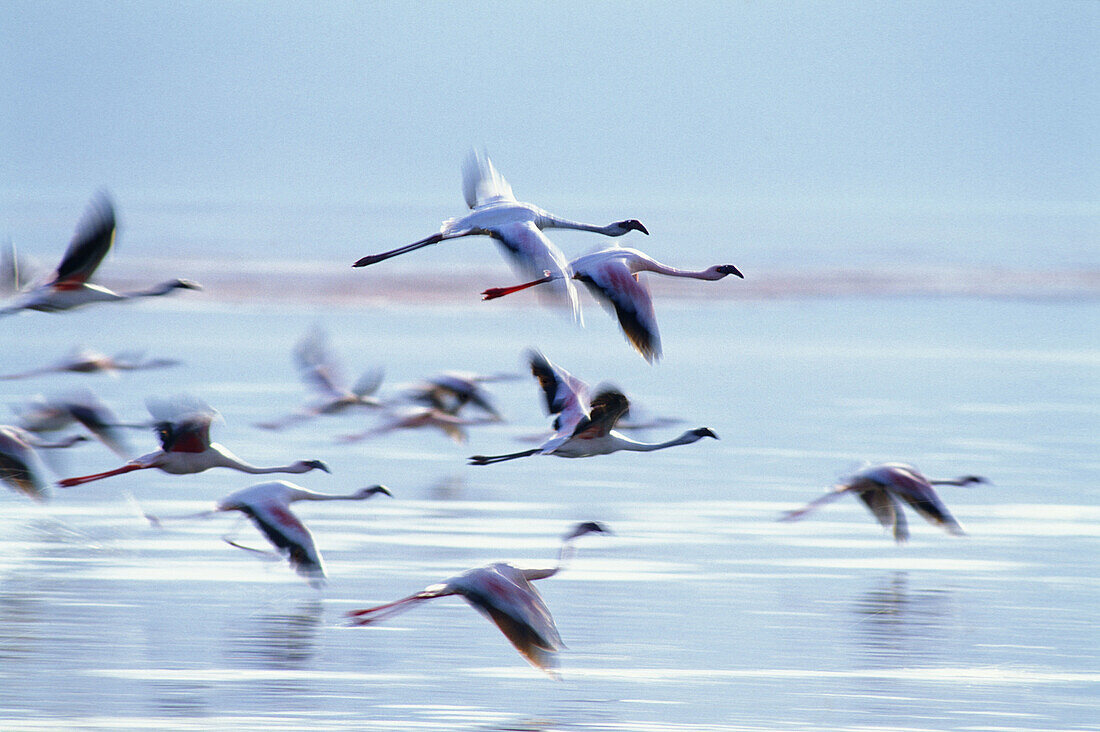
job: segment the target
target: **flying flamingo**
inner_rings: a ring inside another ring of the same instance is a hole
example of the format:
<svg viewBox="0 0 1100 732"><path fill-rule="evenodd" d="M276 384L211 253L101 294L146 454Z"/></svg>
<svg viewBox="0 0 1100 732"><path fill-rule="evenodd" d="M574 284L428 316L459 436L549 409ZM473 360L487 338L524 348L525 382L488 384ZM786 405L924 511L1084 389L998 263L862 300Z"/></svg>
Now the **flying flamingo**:
<svg viewBox="0 0 1100 732"><path fill-rule="evenodd" d="M24 372L0 376L0 379L10 380L26 378L53 373L107 373L113 375L119 371L149 370L179 365L181 361L174 359L161 358L143 359L141 353L121 353L113 357L88 348L76 348L65 358L51 365Z"/></svg>
<svg viewBox="0 0 1100 732"><path fill-rule="evenodd" d="M340 367L327 344L327 336L324 330L317 327L306 334L299 342L293 352L301 379L307 387L318 394L318 400L281 419L257 423L256 426L266 429L280 429L320 415L336 414L353 407L380 407L383 403L373 396L381 386L383 375L381 369L372 369L365 372L350 389L345 385Z"/></svg>
<svg viewBox="0 0 1100 732"><path fill-rule="evenodd" d="M209 431L212 420L217 416L217 412L197 399L181 397L170 401L148 400L147 405L155 421L155 429L161 444L161 449L137 458L116 469L96 474L65 479L58 483L63 487L70 487L105 478L138 470L156 468L170 474L193 474L217 467L225 467L252 474L285 473L304 473L317 469L330 472L325 464L319 460L300 460L284 466L258 467L243 461L221 445L210 441Z"/></svg>
<svg viewBox="0 0 1100 732"><path fill-rule="evenodd" d="M339 438L340 442L350 443L379 436L393 431L405 429L436 428L440 430L457 443L464 443L466 439L466 432L463 428L467 426L486 424L499 421L499 418L490 417L482 418L465 418L431 407L410 407L391 411L386 420L380 425L359 433L345 435Z"/></svg>
<svg viewBox="0 0 1100 732"><path fill-rule="evenodd" d="M297 501L366 500L377 494L392 495L386 486L376 485L347 494L329 494L312 491L283 480L279 480L254 485L233 493L219 501L213 510L178 518L194 518L210 516L222 512L238 511L247 517L289 563L292 568L315 587L322 585L326 576L322 558L316 547L311 533L290 509L290 504ZM225 541L231 545L245 550L267 554L267 552L242 545L226 536ZM159 525L162 519L146 514L147 518L155 525Z"/></svg>
<svg viewBox="0 0 1100 732"><path fill-rule="evenodd" d="M147 428L149 424L130 424L121 422L109 407L88 390L81 390L72 394L48 400L40 396L34 399L25 407L14 408L20 418L20 426L33 433L60 431L75 423L79 423L116 454L126 459L132 455L121 432L121 428Z"/></svg>
<svg viewBox="0 0 1100 732"><path fill-rule="evenodd" d="M515 647L531 664L553 675L556 664L555 653L563 647L560 636L548 608L532 582L550 577L562 570L573 556L575 539L589 533L612 533L605 526L597 522L579 523L564 537L557 564L551 567L535 569L522 569L510 563L495 563L468 571L426 588L422 591L397 601L366 609L348 612L354 625L367 625L407 610L424 601L457 594L495 624Z"/></svg>
<svg viewBox="0 0 1100 732"><path fill-rule="evenodd" d="M98 196L92 203L80 223L62 260L48 281L18 295L12 304L0 310L0 316L26 309L48 312L57 312L97 302L114 302L146 297L165 295L176 289L200 290L202 286L187 280L175 279L145 290L126 293L117 293L109 289L88 282L111 248L117 231L113 203L105 196Z"/></svg>
<svg viewBox="0 0 1100 732"><path fill-rule="evenodd" d="M539 454L573 458L607 454L618 451L651 451L679 445L691 444L705 437L718 438L714 432L704 427L686 431L677 438L662 443L645 443L636 441L615 430L616 422L629 410L629 400L621 392L611 389L602 390L589 402L587 384L549 361L540 353L532 350L529 354L531 370L543 391L548 412L556 416L553 425L556 433L539 447L514 453L492 456L475 455L469 458L470 464L483 465Z"/></svg>
<svg viewBox="0 0 1100 732"><path fill-rule="evenodd" d="M648 289L639 279L640 272L650 272L659 275L707 280L718 280L730 275L743 278L742 273L733 265L717 265L697 271L679 269L660 263L637 249L612 246L577 258L568 264L574 278L584 283L595 298L609 310L613 310L626 337L636 350L650 363L661 356L660 338L652 302ZM495 299L514 292L553 281L560 274L550 273L538 279L515 286L487 289L482 293L485 300Z"/></svg>
<svg viewBox="0 0 1100 732"><path fill-rule="evenodd" d="M424 403L445 413L456 415L468 404L473 406L497 420L502 419L489 394L481 385L488 382L510 380L520 377L510 374L484 375L467 372L447 371L424 380L409 388L408 396L411 400Z"/></svg>
<svg viewBox="0 0 1100 732"><path fill-rule="evenodd" d="M574 319L580 320L579 304L575 289L568 275L568 265L563 253L541 232L548 228L576 229L617 237L634 230L649 233L638 220L629 219L602 226L581 223L559 218L532 204L519 202L515 197L510 186L486 155L471 150L463 165L463 194L472 213L444 221L438 233L394 250L361 258L352 266L361 267L449 239L473 235L486 235L493 238L518 271L529 279L549 272L562 282L554 287L556 296L566 296L572 307Z"/></svg>
<svg viewBox="0 0 1100 732"><path fill-rule="evenodd" d="M0 425L0 479L17 491L37 501L45 501L49 495L47 485L42 478L44 471L41 461L35 452L35 448L65 448L87 439L84 435L73 436L57 442L44 441L25 430L11 425Z"/></svg>
<svg viewBox="0 0 1100 732"><path fill-rule="evenodd" d="M908 526L899 499L907 503L930 523L937 525L954 535L965 535L963 529L951 515L934 490L932 485L951 485L962 486L988 482L985 478L970 475L948 480L929 480L913 466L901 463L885 463L863 467L829 492L800 509L787 512L779 519L786 521L796 520L819 507L847 493L855 493L885 529L892 527L896 542L905 542L909 536Z"/></svg>

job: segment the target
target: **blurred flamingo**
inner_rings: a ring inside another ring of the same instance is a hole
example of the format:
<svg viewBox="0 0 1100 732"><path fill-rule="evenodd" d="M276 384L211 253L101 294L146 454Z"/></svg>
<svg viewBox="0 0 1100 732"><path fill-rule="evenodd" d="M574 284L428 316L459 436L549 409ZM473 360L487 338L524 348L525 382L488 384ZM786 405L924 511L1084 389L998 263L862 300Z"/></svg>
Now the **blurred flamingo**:
<svg viewBox="0 0 1100 732"><path fill-rule="evenodd" d="M718 280L730 275L743 278L742 273L733 265L717 265L698 271L677 269L661 263L636 249L613 246L574 259L568 264L574 278L585 284L596 300L615 314L625 336L632 345L647 361L652 362L661 356L660 338L651 297L647 287L638 279L641 272L649 272L666 276L711 280ZM520 290L553 281L559 274L547 274L541 278L515 286L487 289L482 293L485 300L495 299Z"/></svg>
<svg viewBox="0 0 1100 732"><path fill-rule="evenodd" d="M78 435L54 442L45 441L18 427L9 425L0 425L0 479L15 490L37 501L46 501L49 496L48 488L42 477L45 470L34 449L67 448L88 438Z"/></svg>
<svg viewBox="0 0 1100 732"><path fill-rule="evenodd" d="M657 443L646 443L633 440L614 429L616 422L629 410L629 401L625 395L614 389L601 390L590 403L586 384L563 369L551 363L539 352L531 351L528 356L532 372L543 391L548 412L556 416L553 425L555 434L539 447L513 453L492 456L476 455L469 458L470 464L485 465L539 454L575 458L607 454L618 451L651 451L693 443L705 437L717 439L717 435L706 427L689 430L669 441Z"/></svg>
<svg viewBox="0 0 1100 732"><path fill-rule="evenodd" d="M607 527L597 522L579 523L564 537L557 564L548 568L526 569L501 562L470 570L397 601L348 613L354 625L367 625L393 616L427 600L454 595L461 597L500 629L517 650L533 665L553 675L556 664L556 652L562 648L561 639L553 619L541 596L531 583L555 575L564 568L574 553L573 540L588 533L611 533Z"/></svg>
<svg viewBox="0 0 1100 732"><path fill-rule="evenodd" d="M111 201L103 194L94 199L78 226L75 234L59 265L48 281L16 296L13 303L0 310L0 315L11 314L26 309L47 312L57 312L98 302L115 302L164 295L178 289L200 290L201 286L188 280L174 279L145 290L126 293L117 293L107 288L88 282L112 247L116 232L115 212Z"/></svg>
<svg viewBox="0 0 1100 732"><path fill-rule="evenodd" d="M885 463L865 466L837 485L829 492L800 509L786 512L780 520L788 521L797 520L812 511L848 493L854 493L867 507L884 528L892 528L896 542L905 542L909 536L908 525L899 500L904 501L930 523L937 525L954 535L966 534L935 492L932 485L953 485L960 486L988 482L984 477L970 475L952 479L932 480L925 477L913 466L901 463Z"/></svg>
<svg viewBox="0 0 1100 732"><path fill-rule="evenodd" d="M218 413L206 404L192 397L178 397L168 401L150 400L146 403L155 421L155 429L161 444L161 449L137 458L117 469L95 474L65 479L58 483L63 487L70 487L105 478L138 470L156 468L170 474L191 474L218 467L225 467L252 474L285 473L303 473L318 469L329 472L327 466L319 460L300 460L283 466L258 467L245 462L218 443L211 442L209 434L211 423Z"/></svg>

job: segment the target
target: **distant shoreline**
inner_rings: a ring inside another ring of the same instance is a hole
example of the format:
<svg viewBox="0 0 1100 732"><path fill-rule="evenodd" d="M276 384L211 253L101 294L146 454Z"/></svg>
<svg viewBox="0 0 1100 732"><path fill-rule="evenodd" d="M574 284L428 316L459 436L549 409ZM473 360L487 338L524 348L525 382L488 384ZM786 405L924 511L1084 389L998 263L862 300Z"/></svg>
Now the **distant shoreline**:
<svg viewBox="0 0 1100 732"><path fill-rule="evenodd" d="M424 304L466 304L480 302L480 292L487 287L515 284L520 280L506 267L428 268L421 270L396 266L361 269L294 263L248 263L230 274L221 262L158 262L156 266L117 261L111 264L112 277L101 279L104 285L121 289L146 285L161 273L196 280L204 285L204 297L225 301L257 301L359 304L383 302L404 302ZM654 296L666 301L733 300L755 301L863 296L872 297L947 297L1082 300L1100 299L1100 269L1029 271L953 267L937 268L837 268L813 270L746 271L744 280L729 278L720 282L686 282L653 276L645 277ZM538 301L532 293L519 293L494 303L493 307L530 305Z"/></svg>

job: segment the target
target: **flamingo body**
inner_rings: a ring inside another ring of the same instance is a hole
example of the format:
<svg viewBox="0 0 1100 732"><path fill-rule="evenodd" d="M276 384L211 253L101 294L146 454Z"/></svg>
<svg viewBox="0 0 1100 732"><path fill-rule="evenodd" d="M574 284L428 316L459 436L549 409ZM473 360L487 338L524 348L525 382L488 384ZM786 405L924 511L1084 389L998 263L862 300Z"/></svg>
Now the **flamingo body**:
<svg viewBox="0 0 1100 732"><path fill-rule="evenodd" d="M528 354L531 369L543 392L548 413L556 415L553 424L555 433L539 447L519 452L492 456L477 455L469 458L470 464L485 465L539 454L570 458L577 458L608 454L622 450L644 452L693 443L705 437L717 439L717 434L705 427L686 431L674 439L659 443L647 443L634 440L613 429L629 408L629 400L625 395L615 389L605 389L589 401L587 384L551 363L539 352L533 351Z"/></svg>
<svg viewBox="0 0 1100 732"><path fill-rule="evenodd" d="M902 509L903 502L929 522L955 535L966 534L934 490L933 485L964 485L987 482L984 477L968 476L947 480L933 480L927 478L911 465L900 463L884 463L864 467L836 486L829 492L800 509L787 512L781 520L794 520L847 493L855 494L885 529L892 529L896 542L905 542L909 537L908 523Z"/></svg>
<svg viewBox="0 0 1100 732"><path fill-rule="evenodd" d="M89 281L112 247L116 233L116 221L113 205L104 195L94 200L80 223L68 248L52 277L44 283L17 295L12 303L0 310L0 315L10 314L23 310L35 310L45 312L58 312L95 303L113 302L164 295L177 289L199 290L201 286L188 280L174 279L145 290L126 293L118 293Z"/></svg>
<svg viewBox="0 0 1100 732"><path fill-rule="evenodd" d="M573 277L585 284L595 299L615 315L627 340L649 363L661 357L660 337L651 296L647 288L639 279L639 273L649 272L666 276L710 280L718 280L730 275L744 277L734 265L717 265L698 271L678 269L661 263L637 249L614 246L574 258L568 265ZM530 282L511 287L491 288L483 292L484 299L494 299L528 287L551 282L556 275L551 273Z"/></svg>
<svg viewBox="0 0 1100 732"><path fill-rule="evenodd" d="M393 496L386 487L377 485L344 495L320 493L280 480L254 485L236 492L219 501L214 510L221 512L237 511L245 515L279 552L285 556L293 569L318 587L326 577L322 558L308 529L290 509L290 504L297 501L363 500L380 493Z"/></svg>
<svg viewBox="0 0 1100 732"><path fill-rule="evenodd" d="M533 665L553 675L556 664L555 653L563 647L557 627L543 599L532 582L550 577L562 570L572 556L574 539L588 533L611 533L605 526L597 522L586 522L577 525L564 537L557 564L551 567L534 569L520 568L510 563L498 562L470 570L397 601L348 613L355 625L366 625L394 615L426 600L455 595L459 596L495 624L521 654Z"/></svg>
<svg viewBox="0 0 1100 732"><path fill-rule="evenodd" d="M161 449L139 457L116 469L102 473L65 479L58 483L63 487L70 487L116 475L143 469L155 468L170 474L192 474L218 467L228 468L251 474L284 473L298 474L317 469L329 472L327 466L319 460L299 460L284 466L258 467L243 461L223 446L210 440L209 431L211 423L218 413L211 408L193 399L178 399L170 402L150 401L148 406L156 421L155 429L161 444Z"/></svg>

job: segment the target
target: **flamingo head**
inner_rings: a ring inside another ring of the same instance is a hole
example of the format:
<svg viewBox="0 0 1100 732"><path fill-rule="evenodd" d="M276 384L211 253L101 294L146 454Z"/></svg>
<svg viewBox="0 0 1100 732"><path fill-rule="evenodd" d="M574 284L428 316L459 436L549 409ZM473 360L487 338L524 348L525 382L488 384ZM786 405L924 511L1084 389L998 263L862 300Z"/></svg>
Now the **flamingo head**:
<svg viewBox="0 0 1100 732"><path fill-rule="evenodd" d="M608 227L609 233L613 236L621 236L633 230L639 231L644 234L648 235L649 233L645 226L639 221L635 219L629 219L613 223Z"/></svg>
<svg viewBox="0 0 1100 732"><path fill-rule="evenodd" d="M614 534L611 530L602 523L591 521L576 524L563 538L564 541L569 541L583 535L590 533L595 533Z"/></svg>
<svg viewBox="0 0 1100 732"><path fill-rule="evenodd" d="M733 265L718 265L711 268L716 275L723 277L730 275L734 275L743 279L744 275Z"/></svg>
<svg viewBox="0 0 1100 732"><path fill-rule="evenodd" d="M691 431L690 433L700 439L704 437L708 437L716 439L719 439L717 435L710 429L705 427L701 427Z"/></svg>
<svg viewBox="0 0 1100 732"><path fill-rule="evenodd" d="M380 485L374 485L374 486L363 488L356 492L353 497L357 499L367 499L377 494L383 494L392 497L392 494L387 487Z"/></svg>
<svg viewBox="0 0 1100 732"><path fill-rule="evenodd" d="M958 481L960 485L979 484L987 484L991 481L981 476L968 475L959 478Z"/></svg>
<svg viewBox="0 0 1100 732"><path fill-rule="evenodd" d="M170 287L174 289L201 290L204 288L199 284L190 280L182 279L175 279L170 283Z"/></svg>
<svg viewBox="0 0 1100 732"><path fill-rule="evenodd" d="M332 473L325 463L319 460L302 460L293 464L294 468L303 472L308 472L317 469L321 470L327 473Z"/></svg>

